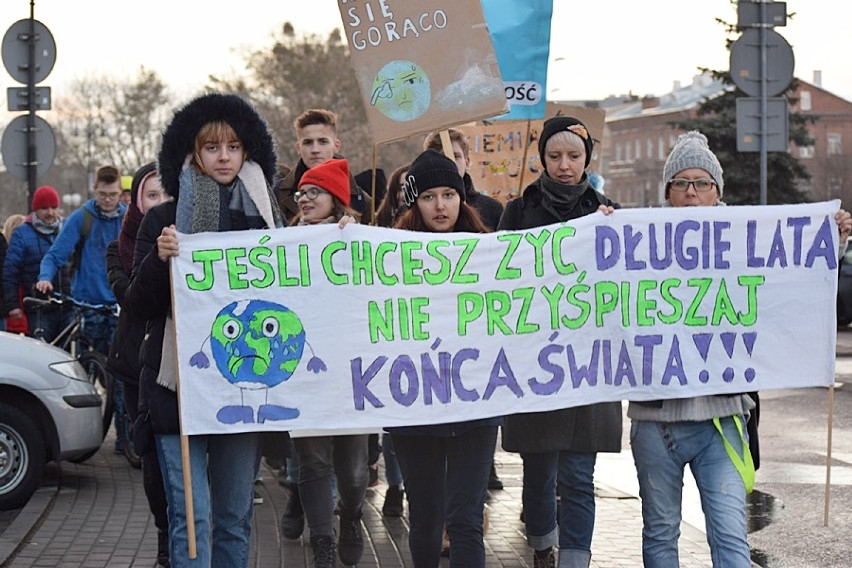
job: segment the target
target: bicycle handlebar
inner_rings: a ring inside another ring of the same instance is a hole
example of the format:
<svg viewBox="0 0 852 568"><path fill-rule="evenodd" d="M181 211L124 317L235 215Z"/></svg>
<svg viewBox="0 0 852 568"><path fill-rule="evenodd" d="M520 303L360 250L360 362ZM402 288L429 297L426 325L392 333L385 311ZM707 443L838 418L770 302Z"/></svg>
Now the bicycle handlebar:
<svg viewBox="0 0 852 568"><path fill-rule="evenodd" d="M43 309L50 306L61 306L69 302L77 307L89 309L94 311L114 314L117 310L116 305L102 304L93 304L80 300L78 300L68 295L60 293L54 293L54 295L45 299L29 296L23 297L23 306L38 309Z"/></svg>

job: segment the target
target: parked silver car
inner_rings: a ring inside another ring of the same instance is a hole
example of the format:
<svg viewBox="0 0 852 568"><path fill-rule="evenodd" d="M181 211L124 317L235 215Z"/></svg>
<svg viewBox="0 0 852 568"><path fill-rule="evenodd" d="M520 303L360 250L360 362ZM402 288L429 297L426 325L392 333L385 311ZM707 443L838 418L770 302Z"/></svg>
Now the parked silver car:
<svg viewBox="0 0 852 568"><path fill-rule="evenodd" d="M88 379L82 366L66 352L41 341L18 335L0 332L0 510L9 510L23 506L40 484L46 462L80 458L97 451L103 439L103 429L101 417L101 397Z"/></svg>

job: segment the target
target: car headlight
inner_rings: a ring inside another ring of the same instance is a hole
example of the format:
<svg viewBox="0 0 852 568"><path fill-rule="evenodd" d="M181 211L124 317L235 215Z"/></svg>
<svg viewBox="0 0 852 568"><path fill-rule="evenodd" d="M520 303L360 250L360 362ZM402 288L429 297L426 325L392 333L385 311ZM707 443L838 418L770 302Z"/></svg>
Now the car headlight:
<svg viewBox="0 0 852 568"><path fill-rule="evenodd" d="M77 361L71 360L69 361L63 361L49 364L49 367L52 371L69 378L75 380L88 382L88 378L84 369Z"/></svg>

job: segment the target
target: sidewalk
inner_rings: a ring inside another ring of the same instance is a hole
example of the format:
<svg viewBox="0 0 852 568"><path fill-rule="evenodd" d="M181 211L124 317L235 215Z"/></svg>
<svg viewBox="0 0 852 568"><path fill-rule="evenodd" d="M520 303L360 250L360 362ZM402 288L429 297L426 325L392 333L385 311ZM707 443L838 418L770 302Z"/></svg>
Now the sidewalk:
<svg viewBox="0 0 852 568"><path fill-rule="evenodd" d="M111 432L100 452L85 464L51 465L44 485L0 536L0 566L14 568L42 566L95 567L154 566L157 536L141 485L141 471L131 468L123 458L112 453L113 437ZM626 440L622 454L600 455L596 475L597 513L592 566L600 568L641 566L641 515L639 501L634 490L636 476ZM520 521L522 468L519 456L498 450L496 457L497 471L505 486L504 490L490 492L490 527L485 537L488 567L531 567L531 551L526 545L523 525ZM280 536L280 520L288 494L264 463L258 488L265 502L255 507L250 566L261 568L311 566L311 553L306 536L297 541L289 541ZM382 518L381 508L387 486L382 481L378 487L369 489L364 511L365 551L360 568L412 566L407 546L407 518ZM698 528L685 522L680 542L682 567L711 567L704 533Z"/></svg>

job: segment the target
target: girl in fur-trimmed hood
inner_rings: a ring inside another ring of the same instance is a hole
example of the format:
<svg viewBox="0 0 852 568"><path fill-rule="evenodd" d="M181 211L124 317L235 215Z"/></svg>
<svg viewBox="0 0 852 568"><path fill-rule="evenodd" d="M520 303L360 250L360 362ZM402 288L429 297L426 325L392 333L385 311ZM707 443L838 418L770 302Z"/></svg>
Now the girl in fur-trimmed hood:
<svg viewBox="0 0 852 568"><path fill-rule="evenodd" d="M183 469L176 389L174 330L170 315L172 302L168 258L178 255L177 232L189 233L260 229L283 226L283 218L271 189L277 163L273 140L265 122L249 104L237 95L215 93L198 97L178 110L164 133L157 164L165 192L175 199L152 208L144 217L138 233L134 258L134 276L126 293L124 306L133 316L147 321L147 334L141 350L140 395L148 401L148 418L160 458L168 504L170 558L173 565L183 566L189 561L187 515L184 498ZM261 455L260 433L189 436L189 459L191 468L198 566L210 566L212 557L221 565L244 566L249 554L254 484Z"/></svg>

